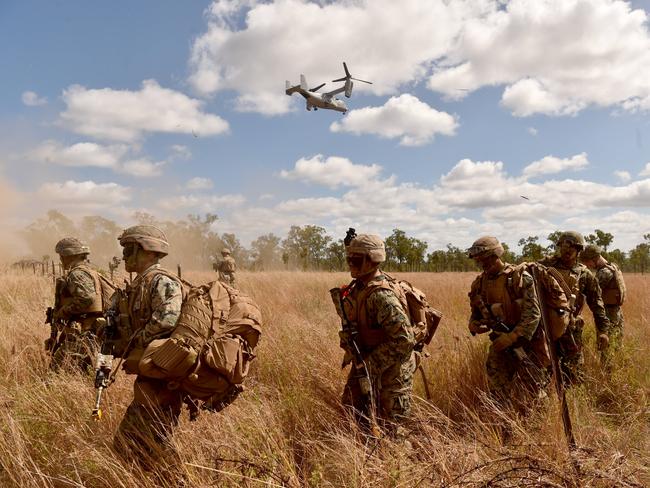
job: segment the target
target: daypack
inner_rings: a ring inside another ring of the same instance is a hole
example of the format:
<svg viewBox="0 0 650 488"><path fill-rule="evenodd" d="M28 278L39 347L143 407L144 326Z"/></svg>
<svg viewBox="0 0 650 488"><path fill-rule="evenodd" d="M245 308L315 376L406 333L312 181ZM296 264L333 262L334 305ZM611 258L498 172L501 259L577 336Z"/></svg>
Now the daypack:
<svg viewBox="0 0 650 488"><path fill-rule="evenodd" d="M428 345L431 341L443 316L442 312L432 307L428 302L426 296L422 291L415 287L408 281L397 279L383 272L387 279L372 283L365 295L364 302L368 295L378 289L388 289L394 292L408 313L415 337L415 349L421 351L425 345Z"/></svg>
<svg viewBox="0 0 650 488"><path fill-rule="evenodd" d="M602 297L604 305L611 306L620 306L624 303L626 295L626 288L622 273L619 267L614 263L607 263L606 267L611 271L614 276L608 284L602 288Z"/></svg>
<svg viewBox="0 0 650 488"><path fill-rule="evenodd" d="M238 290L223 283L217 281L196 287L191 287L183 301L180 315L173 332L169 338L154 340L146 347L138 365L138 375L168 380L168 388L182 388L191 398L215 403L232 394L233 389L242 384L249 371L250 362L255 358L255 350L261 334L261 312L251 298Z"/></svg>
<svg viewBox="0 0 650 488"><path fill-rule="evenodd" d="M105 313L110 307L111 305L111 299L117 288L110 280L98 272L97 275L98 276L100 285L102 302L102 308Z"/></svg>

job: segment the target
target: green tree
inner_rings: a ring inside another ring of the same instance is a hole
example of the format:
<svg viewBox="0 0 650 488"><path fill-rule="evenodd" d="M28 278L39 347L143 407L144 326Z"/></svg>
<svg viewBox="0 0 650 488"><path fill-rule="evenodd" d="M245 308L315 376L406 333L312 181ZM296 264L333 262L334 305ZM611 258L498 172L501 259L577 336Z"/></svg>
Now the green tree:
<svg viewBox="0 0 650 488"><path fill-rule="evenodd" d="M253 268L257 270L275 269L280 267L280 238L272 233L259 236L259 237L251 243L251 254L254 260Z"/></svg>
<svg viewBox="0 0 650 488"><path fill-rule="evenodd" d="M590 234L585 237L586 242L598 245L602 250L606 252L608 247L613 241L614 237L611 233L605 232L599 229L595 229L594 234Z"/></svg>
<svg viewBox="0 0 650 488"><path fill-rule="evenodd" d="M405 232L399 229L394 229L391 235L385 239L385 243L387 260L386 267L397 269L399 271L404 271L411 248L411 243Z"/></svg>
<svg viewBox="0 0 650 488"><path fill-rule="evenodd" d="M288 235L282 242L282 250L288 254L288 263L293 262L304 270L311 269L319 269L326 257L326 252L327 246L331 240L331 237L327 236L323 227L312 225L301 226L291 226Z"/></svg>
<svg viewBox="0 0 650 488"><path fill-rule="evenodd" d="M78 230L73 221L57 210L49 210L45 217L39 218L35 221L27 226L20 234L27 244L31 252L32 256L42 256L54 253L54 247L59 240L65 237L76 237L83 240L83 236L79 234Z"/></svg>
<svg viewBox="0 0 650 488"><path fill-rule="evenodd" d="M545 248L538 243L539 237L537 236L527 236L529 237L522 238L518 241L518 245L522 247L521 258L519 258L523 261L536 261L541 260L544 254Z"/></svg>

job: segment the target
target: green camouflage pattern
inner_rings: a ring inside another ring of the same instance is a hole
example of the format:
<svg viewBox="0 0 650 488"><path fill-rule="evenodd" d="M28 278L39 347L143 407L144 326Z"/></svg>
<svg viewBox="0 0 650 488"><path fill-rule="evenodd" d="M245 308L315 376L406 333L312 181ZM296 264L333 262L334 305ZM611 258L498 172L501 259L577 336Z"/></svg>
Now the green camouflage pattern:
<svg viewBox="0 0 650 488"><path fill-rule="evenodd" d="M134 397L121 422L113 443L119 453L126 459L135 459L146 468L166 453L173 451L167 441L180 416L183 397L181 391L168 389L166 381L147 378L138 375L134 383ZM179 317L182 303L182 288L179 281L160 272L149 281L142 279L147 275L161 269L160 264L155 264L139 275L129 287L128 293L134 293L130 313L132 317L137 317L145 325L141 328L140 339L142 347L146 347L152 340L170 335L174 328ZM150 316L143 316L142 310L150 310ZM149 308L145 305L146 296L149 300ZM145 289L145 283L149 283L149 289Z"/></svg>
<svg viewBox="0 0 650 488"><path fill-rule="evenodd" d="M600 350L600 354L601 364L606 367L610 366L614 355L622 347L624 320L623 314L620 305L605 305L605 311L610 323L609 334L608 332L609 342L605 347ZM596 270L596 277L602 290L605 289L612 281L616 279L615 273L608 266L603 266Z"/></svg>
<svg viewBox="0 0 650 488"><path fill-rule="evenodd" d="M541 260L540 264L569 272L573 276L577 278L577 303L586 302L592 313L598 334L604 333L609 335L611 326L602 300L601 289L597 279L586 266L580 263L576 263L572 266L566 266L557 255ZM581 384L584 380L584 367L583 336L584 320L581 315L581 307L577 306L572 313L573 318L567 330L559 340L560 364L563 374L568 384Z"/></svg>
<svg viewBox="0 0 650 488"><path fill-rule="evenodd" d="M530 348L525 345L521 346L524 351L532 360L523 362L514 354L512 346L499 352L490 344L486 365L488 387L491 397L501 405L515 405L521 408L527 408L532 400L541 396L548 382L548 376L544 368L540 368L533 360L534 356ZM541 312L532 277L528 271L522 271L521 276L521 284L516 291L520 312L520 319L511 330L528 341L532 339L540 324ZM471 305L470 321L476 324L489 322L489 318L483 316L482 311L478 307ZM512 265L507 265L494 276L488 276L483 272L476 281L483 279L495 279L501 274L511 269ZM491 335L491 340L496 339L497 335ZM474 285L471 290L481 287ZM508 281L503 281L506 286ZM470 302L472 296L470 291Z"/></svg>
<svg viewBox="0 0 650 488"><path fill-rule="evenodd" d="M391 290L379 289L369 295L366 302L368 320L386 332L386 340L371 350L365 358L376 402L376 417L389 429L410 415L414 373L416 369L416 359L414 351L415 339L408 315L398 298ZM342 400L345 405L351 406L357 410L361 410L362 397L357 379L352 377L352 371L346 383ZM354 302L360 290L355 285L350 294L349 299ZM387 279L382 274L377 280Z"/></svg>
<svg viewBox="0 0 650 488"><path fill-rule="evenodd" d="M86 313L88 308L93 302L101 290L96 290L94 278L88 273L88 268L82 269L78 265L69 270L65 277L65 285L62 289L69 297L66 304L61 306L57 314L58 317L65 319L69 318L75 315ZM88 266L87 261L80 264Z"/></svg>

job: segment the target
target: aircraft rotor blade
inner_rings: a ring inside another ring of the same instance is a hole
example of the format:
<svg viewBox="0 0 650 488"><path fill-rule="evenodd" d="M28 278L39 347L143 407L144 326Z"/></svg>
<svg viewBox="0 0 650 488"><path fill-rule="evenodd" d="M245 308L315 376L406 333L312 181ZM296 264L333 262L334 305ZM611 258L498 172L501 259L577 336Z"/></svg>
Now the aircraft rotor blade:
<svg viewBox="0 0 650 488"><path fill-rule="evenodd" d="M317 91L324 86L325 86L326 83L323 83L314 88L309 89L308 91L312 92L316 92Z"/></svg>
<svg viewBox="0 0 650 488"><path fill-rule="evenodd" d="M350 79L357 81L363 82L369 84L373 84L372 82L351 77Z"/></svg>
<svg viewBox="0 0 650 488"><path fill-rule="evenodd" d="M338 79L332 80L332 82L336 82L345 81L349 78L347 77L342 77L344 78L340 78Z"/></svg>
<svg viewBox="0 0 650 488"><path fill-rule="evenodd" d="M344 70L346 74L346 77L351 77L351 75L349 71L345 62L343 62Z"/></svg>

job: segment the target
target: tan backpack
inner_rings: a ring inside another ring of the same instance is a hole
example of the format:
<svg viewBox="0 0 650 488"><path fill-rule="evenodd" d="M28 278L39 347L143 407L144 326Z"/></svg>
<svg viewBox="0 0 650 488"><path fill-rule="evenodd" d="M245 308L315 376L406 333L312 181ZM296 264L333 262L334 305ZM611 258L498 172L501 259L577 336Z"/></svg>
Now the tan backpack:
<svg viewBox="0 0 650 488"><path fill-rule="evenodd" d="M232 393L234 387L241 385L249 372L250 363L255 357L254 353L261 334L261 312L251 298L238 290L223 283L216 281L200 286L190 288L183 302L180 315L173 333L169 338L152 341L145 350L138 366L139 374L149 377L169 380L169 388L181 388L194 399L217 403Z"/></svg>
<svg viewBox="0 0 650 488"><path fill-rule="evenodd" d="M408 313L415 337L415 349L421 351L425 345L428 345L431 341L443 316L442 312L430 306L424 293L407 281L397 279L384 272L382 273L388 278L379 282L375 285L367 292L366 297L376 289L389 289L394 292Z"/></svg>
<svg viewBox="0 0 650 488"><path fill-rule="evenodd" d="M626 287L622 273L619 267L614 263L607 263L606 267L614 274L613 278L602 290L602 297L604 305L611 306L620 306L624 303L626 295Z"/></svg>
<svg viewBox="0 0 650 488"><path fill-rule="evenodd" d="M102 303L102 307L105 312L110 308L111 304L111 299L117 288L110 280L98 272L97 275L99 280L101 292Z"/></svg>

